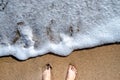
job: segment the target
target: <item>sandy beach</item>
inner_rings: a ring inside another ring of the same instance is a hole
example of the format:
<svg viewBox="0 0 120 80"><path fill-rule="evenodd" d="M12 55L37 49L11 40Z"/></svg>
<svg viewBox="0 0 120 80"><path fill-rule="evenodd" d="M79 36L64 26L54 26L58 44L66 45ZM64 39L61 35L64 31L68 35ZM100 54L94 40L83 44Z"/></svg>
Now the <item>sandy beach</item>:
<svg viewBox="0 0 120 80"><path fill-rule="evenodd" d="M77 68L78 72L76 80L120 80L120 45L118 44L112 44L114 45L109 45L95 48L75 51L70 55L66 57L62 57L50 54L45 55L34 58L29 59L25 61L19 61L11 57L4 57L0 58L0 80L42 80L42 73L46 64L48 63L51 64L52 68L52 80L65 80L66 75L68 66L69 64L73 64Z"/></svg>

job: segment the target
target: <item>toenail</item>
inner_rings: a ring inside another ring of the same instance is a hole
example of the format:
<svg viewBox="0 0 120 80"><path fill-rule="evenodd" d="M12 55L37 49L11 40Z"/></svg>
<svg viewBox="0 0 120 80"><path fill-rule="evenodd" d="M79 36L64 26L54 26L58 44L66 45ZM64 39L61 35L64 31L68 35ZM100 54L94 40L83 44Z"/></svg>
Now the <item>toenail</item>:
<svg viewBox="0 0 120 80"><path fill-rule="evenodd" d="M46 64L47 68L48 69L52 69L52 66L50 64Z"/></svg>

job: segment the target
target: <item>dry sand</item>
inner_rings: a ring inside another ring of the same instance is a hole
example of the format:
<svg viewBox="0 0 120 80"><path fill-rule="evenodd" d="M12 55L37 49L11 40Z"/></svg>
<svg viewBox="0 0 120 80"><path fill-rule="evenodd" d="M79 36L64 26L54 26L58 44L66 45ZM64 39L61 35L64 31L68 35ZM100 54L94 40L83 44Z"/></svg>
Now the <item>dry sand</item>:
<svg viewBox="0 0 120 80"><path fill-rule="evenodd" d="M42 80L42 78L41 76L44 69L45 64L49 63L51 64L53 68L52 70L53 80L65 80L66 75L67 71L68 65L71 64L75 65L78 71L77 77L76 80L120 80L120 45L114 44L112 45L105 46L89 49L85 50L81 50L75 51L70 55L66 57L60 57L55 55L49 54L42 56L41 56L34 58L29 59L25 61L20 61L13 59L15 58L9 57L0 58L0 80Z"/></svg>

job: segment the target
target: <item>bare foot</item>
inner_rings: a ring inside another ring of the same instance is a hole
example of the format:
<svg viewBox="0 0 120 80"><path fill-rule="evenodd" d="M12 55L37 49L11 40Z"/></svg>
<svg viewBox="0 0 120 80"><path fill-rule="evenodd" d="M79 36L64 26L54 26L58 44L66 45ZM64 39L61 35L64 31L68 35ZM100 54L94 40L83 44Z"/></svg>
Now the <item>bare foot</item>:
<svg viewBox="0 0 120 80"><path fill-rule="evenodd" d="M68 71L67 74L66 80L75 80L77 72L76 68L72 65L69 65Z"/></svg>
<svg viewBox="0 0 120 80"><path fill-rule="evenodd" d="M47 63L46 68L43 73L42 76L42 80L51 80L51 68L52 68L49 63L48 65Z"/></svg>

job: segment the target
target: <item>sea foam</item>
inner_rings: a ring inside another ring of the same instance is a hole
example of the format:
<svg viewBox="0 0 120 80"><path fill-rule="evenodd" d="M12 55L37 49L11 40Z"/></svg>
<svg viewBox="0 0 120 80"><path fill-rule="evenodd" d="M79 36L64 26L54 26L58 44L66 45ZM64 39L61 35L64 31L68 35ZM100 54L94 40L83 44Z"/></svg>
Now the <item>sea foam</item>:
<svg viewBox="0 0 120 80"><path fill-rule="evenodd" d="M107 0L100 1L76 0L72 1L68 0L62 1L64 0L43 0L45 1L37 0L1 0L0 3L3 6L0 6L0 56L6 56L11 55L19 59L20 60L25 60L31 57L35 57L41 55L43 55L50 52L57 55L66 56L70 54L73 50L94 47L100 45L111 43L120 42L120 1L118 0L113 0L115 1L110 0L106 1Z"/></svg>

